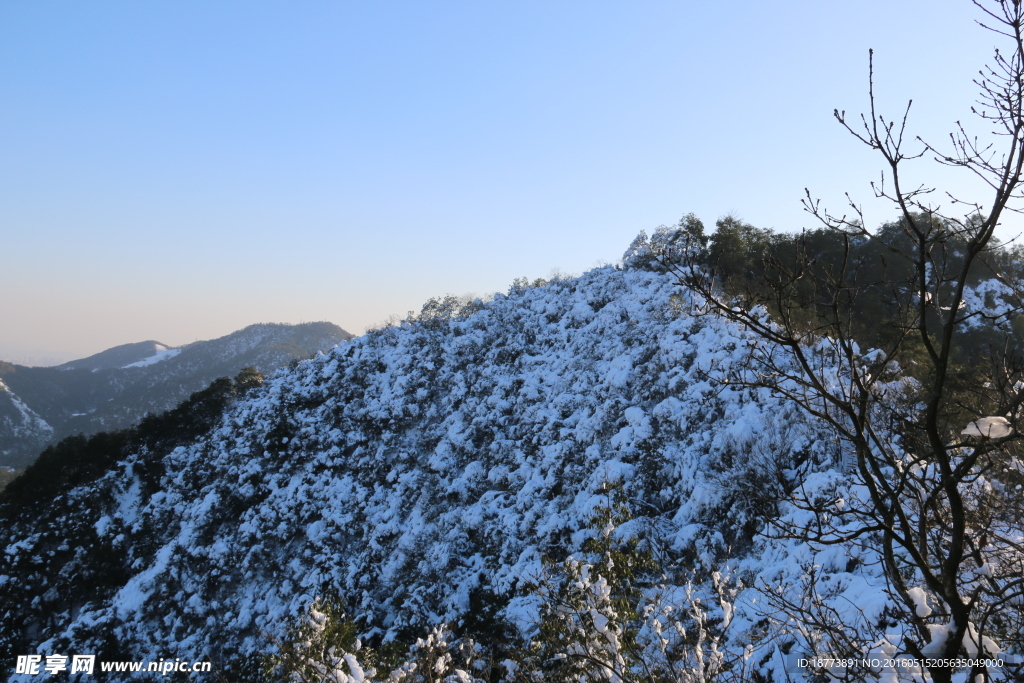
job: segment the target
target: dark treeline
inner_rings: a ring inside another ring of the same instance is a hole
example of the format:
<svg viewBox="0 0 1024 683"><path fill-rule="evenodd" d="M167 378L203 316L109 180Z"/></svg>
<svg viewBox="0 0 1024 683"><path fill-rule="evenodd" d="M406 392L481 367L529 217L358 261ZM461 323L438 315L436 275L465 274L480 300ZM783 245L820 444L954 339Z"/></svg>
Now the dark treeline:
<svg viewBox="0 0 1024 683"><path fill-rule="evenodd" d="M681 218L667 244L673 245L672 253L662 255L660 260L673 266L693 265L705 270L719 288L745 306L764 305L774 317L783 312L797 318L808 332L827 329L838 321L865 347L884 347L906 332L917 306L915 264L906 256L914 252L913 234L903 219L880 225L869 238L823 228L792 234L757 228L731 215L719 219L710 235L692 213ZM933 282L939 306L947 306L945 299L962 266L966 245L963 227L943 221L937 217L918 214L914 220L930 223L945 236L935 244L931 271L925 275ZM988 312L972 314L978 323L962 334L958 350L962 360L991 344L1004 345L1008 339L1022 339L1023 330L1000 327L998 296L989 291L984 297ZM976 287L987 280L1016 283L1024 280L1024 247L999 244L984 253L968 278L968 286Z"/></svg>

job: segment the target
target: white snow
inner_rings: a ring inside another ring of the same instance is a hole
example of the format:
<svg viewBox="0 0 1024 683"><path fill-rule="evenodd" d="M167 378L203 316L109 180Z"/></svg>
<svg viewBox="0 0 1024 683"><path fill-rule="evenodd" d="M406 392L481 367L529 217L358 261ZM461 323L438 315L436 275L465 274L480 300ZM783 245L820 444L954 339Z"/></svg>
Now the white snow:
<svg viewBox="0 0 1024 683"><path fill-rule="evenodd" d="M962 430L961 434L969 436L975 436L996 439L1006 437L1013 433L1013 428L1008 419L1004 417L993 416L978 419L970 423Z"/></svg>
<svg viewBox="0 0 1024 683"><path fill-rule="evenodd" d="M15 437L21 437L27 435L35 434L42 438L48 438L54 431L52 426L30 408L0 380L0 392L6 393L13 406L19 412L21 419L19 423L10 425L10 433Z"/></svg>
<svg viewBox="0 0 1024 683"><path fill-rule="evenodd" d="M181 348L169 348L162 345L157 345L157 349L154 355L148 357L142 360L122 367L122 369L142 367L147 367L174 357L181 353Z"/></svg>

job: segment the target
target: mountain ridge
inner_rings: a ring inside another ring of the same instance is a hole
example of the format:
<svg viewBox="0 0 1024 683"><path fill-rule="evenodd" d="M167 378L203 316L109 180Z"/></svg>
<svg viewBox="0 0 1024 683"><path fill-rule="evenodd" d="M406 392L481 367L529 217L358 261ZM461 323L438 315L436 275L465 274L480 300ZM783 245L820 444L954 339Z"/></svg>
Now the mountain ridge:
<svg viewBox="0 0 1024 683"><path fill-rule="evenodd" d="M116 346L84 358L71 361L55 366L58 370L83 369L94 370L122 368L133 363L139 362L151 357L161 350L171 349L172 347L153 340L148 340L141 342L129 343Z"/></svg>
<svg viewBox="0 0 1024 683"><path fill-rule="evenodd" d="M147 414L168 410L218 377L233 376L249 365L267 374L288 363L327 350L352 336L336 325L324 322L295 325L258 323L213 340L201 341L174 348L151 340L117 346L94 355L55 367L28 367L0 361L0 378L8 392L0 395L0 465L24 467L49 443L69 434L88 434L130 426ZM42 423L27 417L19 406L29 409Z"/></svg>

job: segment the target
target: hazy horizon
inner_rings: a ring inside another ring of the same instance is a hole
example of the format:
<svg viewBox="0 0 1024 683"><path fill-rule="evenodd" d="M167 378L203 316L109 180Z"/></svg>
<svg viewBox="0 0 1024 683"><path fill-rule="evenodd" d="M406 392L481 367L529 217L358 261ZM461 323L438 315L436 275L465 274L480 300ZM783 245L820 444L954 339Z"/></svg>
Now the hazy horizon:
<svg viewBox="0 0 1024 683"><path fill-rule="evenodd" d="M134 339L117 343L112 346L83 354L79 354L73 351L55 351L47 355L33 353L33 349L20 349L9 347L0 347L0 360L20 365L36 367L49 367L75 360L80 360L117 346L128 345L141 342L151 341L156 342L170 348L182 347L195 342L212 340L226 335L215 335L217 336L202 339L198 338L178 344L171 344L159 339ZM290 325L307 323L332 322L330 321L301 321L297 323L282 323ZM250 324L280 324L269 321L258 321ZM231 330L228 334L239 330Z"/></svg>
<svg viewBox="0 0 1024 683"><path fill-rule="evenodd" d="M876 89L882 111L899 118L911 97L910 132L940 142L960 118L975 132L973 77L990 58L995 38L972 23L980 14L969 4L874 1L854 4L560 3L303 3L6 3L0 10L0 204L0 358L66 361L148 338L174 346L222 336L253 323L328 320L357 335L373 324L418 308L432 295L505 292L515 277L546 277L554 268L575 274L620 257L635 235L694 211L711 230L717 217L730 212L757 226L791 231L816 225L800 206L805 187L838 212L848 191L866 207L869 228L894 215L869 199L880 165L831 118L835 107L857 116L867 105L867 50L875 48ZM945 182L948 177L920 161L921 183ZM968 181L947 186L985 201Z"/></svg>

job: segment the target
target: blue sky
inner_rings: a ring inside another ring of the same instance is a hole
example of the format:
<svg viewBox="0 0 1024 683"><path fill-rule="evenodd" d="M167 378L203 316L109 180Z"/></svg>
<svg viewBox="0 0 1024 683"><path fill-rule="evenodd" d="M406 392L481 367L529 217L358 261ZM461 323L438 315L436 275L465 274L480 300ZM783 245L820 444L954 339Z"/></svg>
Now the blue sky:
<svg viewBox="0 0 1024 683"><path fill-rule="evenodd" d="M968 2L672 2L0 2L0 358L70 358L149 338L176 345L219 336L255 322L330 320L355 333L438 295L505 291L514 277L578 272L619 258L634 236L693 211L709 225L730 211L759 226L791 231L815 225L799 206L805 186L839 209L846 190L863 203L872 224L891 217L888 207L870 201L869 185L881 167L831 119L833 107L859 113L866 105L867 49L876 49L877 90L884 110L896 115L912 97L911 127L926 138L941 140L956 119L968 120L975 89L970 81L990 55L994 38L971 23L979 15ZM920 163L920 180L969 193L976 189Z"/></svg>

